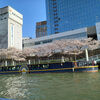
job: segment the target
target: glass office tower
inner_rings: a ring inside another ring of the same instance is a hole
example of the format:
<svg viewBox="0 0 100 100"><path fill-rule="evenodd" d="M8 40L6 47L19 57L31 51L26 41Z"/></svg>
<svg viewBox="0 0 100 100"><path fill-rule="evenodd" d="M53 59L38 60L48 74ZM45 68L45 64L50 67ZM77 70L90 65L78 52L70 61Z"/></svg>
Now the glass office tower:
<svg viewBox="0 0 100 100"><path fill-rule="evenodd" d="M46 5L47 21L47 25L48 29L47 31L48 35L55 34L61 32L69 31L72 30L81 28L86 27L88 27L96 25L97 22L100 22L100 0L46 0Z"/></svg>

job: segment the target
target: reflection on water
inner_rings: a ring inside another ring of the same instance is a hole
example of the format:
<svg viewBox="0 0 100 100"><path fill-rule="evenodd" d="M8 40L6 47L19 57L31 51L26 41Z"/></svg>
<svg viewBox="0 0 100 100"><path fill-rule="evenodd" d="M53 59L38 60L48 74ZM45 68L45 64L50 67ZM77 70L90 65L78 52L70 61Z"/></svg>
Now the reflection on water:
<svg viewBox="0 0 100 100"><path fill-rule="evenodd" d="M37 74L33 74L15 75L1 75L0 78L0 98L9 98L19 100L99 100L100 96L100 72L96 72L98 73L55 73Z"/></svg>

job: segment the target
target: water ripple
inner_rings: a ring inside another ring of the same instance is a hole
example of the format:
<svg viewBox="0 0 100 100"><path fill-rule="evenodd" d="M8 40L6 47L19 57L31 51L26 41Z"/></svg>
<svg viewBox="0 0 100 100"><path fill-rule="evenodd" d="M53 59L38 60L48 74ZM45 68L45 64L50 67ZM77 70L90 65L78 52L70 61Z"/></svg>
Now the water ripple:
<svg viewBox="0 0 100 100"><path fill-rule="evenodd" d="M99 100L100 96L100 72L96 73L56 73L38 74L34 74L16 75L1 75L0 78L0 97L3 98L9 98L19 100Z"/></svg>

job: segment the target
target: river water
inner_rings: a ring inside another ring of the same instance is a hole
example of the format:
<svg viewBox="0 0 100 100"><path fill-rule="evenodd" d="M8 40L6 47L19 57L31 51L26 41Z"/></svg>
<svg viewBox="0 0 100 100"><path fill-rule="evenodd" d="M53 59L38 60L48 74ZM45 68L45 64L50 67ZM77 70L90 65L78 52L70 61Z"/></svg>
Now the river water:
<svg viewBox="0 0 100 100"><path fill-rule="evenodd" d="M32 74L14 75L0 75L0 98L8 98L16 100L100 100L100 72L96 72L94 73L55 73L37 74Z"/></svg>

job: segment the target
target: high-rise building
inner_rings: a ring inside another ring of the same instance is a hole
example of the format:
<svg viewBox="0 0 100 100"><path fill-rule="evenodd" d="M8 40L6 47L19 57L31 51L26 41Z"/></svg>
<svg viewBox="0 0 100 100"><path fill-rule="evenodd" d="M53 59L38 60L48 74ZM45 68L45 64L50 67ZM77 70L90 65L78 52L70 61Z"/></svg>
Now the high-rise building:
<svg viewBox="0 0 100 100"><path fill-rule="evenodd" d="M36 36L37 38L40 37L48 35L47 34L47 22L45 21L41 21L43 22L37 22L36 25Z"/></svg>
<svg viewBox="0 0 100 100"><path fill-rule="evenodd" d="M100 24L95 24L99 22L100 22L100 0L46 0L46 5L47 21L47 25L48 29L47 31L48 35L54 34L58 33L72 30L81 28L85 27L89 27L93 26L100 25Z"/></svg>
<svg viewBox="0 0 100 100"><path fill-rule="evenodd" d="M0 49L13 47L18 49L22 49L22 32L23 18L22 14L21 14L9 6L2 8L0 8Z"/></svg>

